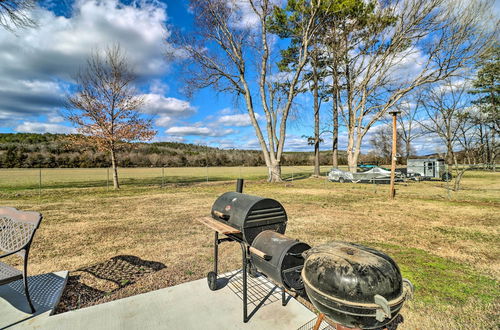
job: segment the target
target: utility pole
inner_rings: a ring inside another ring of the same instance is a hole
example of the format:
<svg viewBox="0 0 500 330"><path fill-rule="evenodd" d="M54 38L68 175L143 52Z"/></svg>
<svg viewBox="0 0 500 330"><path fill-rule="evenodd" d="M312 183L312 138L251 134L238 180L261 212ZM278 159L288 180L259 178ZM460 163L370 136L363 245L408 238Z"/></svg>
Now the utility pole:
<svg viewBox="0 0 500 330"><path fill-rule="evenodd" d="M395 198L395 174L397 155L397 115L402 111L394 110L393 110L388 113L391 113L393 118L392 123L392 159L391 166L390 189L390 198L393 199Z"/></svg>

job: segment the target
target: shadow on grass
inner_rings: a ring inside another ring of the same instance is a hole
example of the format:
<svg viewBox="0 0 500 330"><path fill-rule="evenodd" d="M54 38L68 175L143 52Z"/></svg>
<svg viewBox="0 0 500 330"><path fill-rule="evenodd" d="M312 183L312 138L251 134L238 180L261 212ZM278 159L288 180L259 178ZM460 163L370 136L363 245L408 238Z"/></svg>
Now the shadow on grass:
<svg viewBox="0 0 500 330"><path fill-rule="evenodd" d="M152 261L144 260L138 257L129 255L119 255L103 262L75 270L70 273L67 284L55 313L60 313L71 310L77 309L88 305L135 282L145 275L156 272L166 267L163 263ZM112 283L113 289L109 290L93 287L91 283L99 282L99 280Z"/></svg>
<svg viewBox="0 0 500 330"><path fill-rule="evenodd" d="M284 177L284 181L291 182L299 180L302 180L307 179L311 177L310 173L299 173L293 176L289 176L285 178Z"/></svg>

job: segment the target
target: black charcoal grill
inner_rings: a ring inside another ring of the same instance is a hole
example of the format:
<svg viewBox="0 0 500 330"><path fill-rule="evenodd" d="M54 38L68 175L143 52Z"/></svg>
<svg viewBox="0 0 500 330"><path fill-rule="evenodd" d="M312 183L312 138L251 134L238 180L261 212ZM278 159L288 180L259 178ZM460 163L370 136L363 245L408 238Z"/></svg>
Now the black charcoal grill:
<svg viewBox="0 0 500 330"><path fill-rule="evenodd" d="M213 220L209 219L200 220L206 225L215 230L214 245L214 269L206 275L210 290L217 290L218 262L218 245L224 242L239 242L242 250L243 306L243 321L248 323L247 298L247 270L253 276L257 276L257 263L264 274L275 265L284 271L288 270L288 265L296 266L304 261L290 262L290 256L286 257L290 249L296 250L295 244L284 246L275 257L251 245L255 242L263 242L269 233L283 234L286 230L287 218L286 212L282 205L276 200L250 195L243 193L243 180L238 178L236 192L227 192L218 197L212 207L211 213ZM287 284L280 282L281 277L274 274L282 274L282 271L273 272L270 278L276 280L282 287L282 304L286 306L285 293L285 288L293 288L300 279L296 278L296 274L300 275L300 269L294 269L293 274L289 273L285 276L288 280ZM219 233L225 234L226 238L219 238ZM293 259L301 260L296 255ZM266 251L271 250L263 245ZM271 251L278 253L278 249ZM291 279L295 276L295 282Z"/></svg>

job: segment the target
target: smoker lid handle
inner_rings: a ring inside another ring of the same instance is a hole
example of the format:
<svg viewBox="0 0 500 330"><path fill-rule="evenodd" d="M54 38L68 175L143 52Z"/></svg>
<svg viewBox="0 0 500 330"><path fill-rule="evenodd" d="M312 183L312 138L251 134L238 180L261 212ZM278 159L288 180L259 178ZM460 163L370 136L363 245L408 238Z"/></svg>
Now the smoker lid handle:
<svg viewBox="0 0 500 330"><path fill-rule="evenodd" d="M268 255L261 251L253 247L249 247L249 251L253 254L254 254L262 258L267 261L271 260L272 258L272 256Z"/></svg>
<svg viewBox="0 0 500 330"><path fill-rule="evenodd" d="M230 216L219 211L215 210L214 209L213 214L220 218L224 220L228 220Z"/></svg>

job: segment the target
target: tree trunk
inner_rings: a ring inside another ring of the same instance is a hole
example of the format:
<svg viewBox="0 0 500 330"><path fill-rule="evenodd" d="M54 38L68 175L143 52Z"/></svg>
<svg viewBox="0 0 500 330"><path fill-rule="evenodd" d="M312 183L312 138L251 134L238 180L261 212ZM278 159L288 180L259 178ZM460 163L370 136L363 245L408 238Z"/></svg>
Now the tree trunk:
<svg viewBox="0 0 500 330"><path fill-rule="evenodd" d="M338 81L337 77L336 66L335 65L334 72L333 82L332 95L332 102L333 110L332 108L333 124L332 150L332 165L334 168L338 168L338 131L339 127L338 120Z"/></svg>
<svg viewBox="0 0 500 330"><path fill-rule="evenodd" d="M455 155L453 155L453 159L455 167L456 175L454 183L454 192L459 191L462 178L465 172L468 168L464 163L462 169L459 168L459 166L457 158Z"/></svg>
<svg viewBox="0 0 500 330"><path fill-rule="evenodd" d="M110 152L111 156L111 160L113 173L113 181L114 189L120 189L118 177L118 175L116 163L115 150L113 149L112 148Z"/></svg>
<svg viewBox="0 0 500 330"><path fill-rule="evenodd" d="M454 158L453 149L452 143L450 139L447 139L447 152L446 156L447 160L447 163L449 166L453 166L454 161L453 156Z"/></svg>
<svg viewBox="0 0 500 330"><path fill-rule="evenodd" d="M281 166L280 162L275 162L274 164L268 165L268 182L281 182L283 181L281 175Z"/></svg>
<svg viewBox="0 0 500 330"><path fill-rule="evenodd" d="M492 144L491 153L491 157L492 168L493 172L496 172L496 161L497 153L496 155L497 148L495 138L495 132L492 128L491 130L492 135L491 140Z"/></svg>
<svg viewBox="0 0 500 330"><path fill-rule="evenodd" d="M314 176L320 176L320 139L319 124L320 120L319 116L320 116L319 112L320 104L319 106L318 78L316 69L314 67L313 71L314 81L313 85L314 93Z"/></svg>
<svg viewBox="0 0 500 330"><path fill-rule="evenodd" d="M406 151L405 149L406 159L406 164L408 164L408 161L410 157L411 143L409 139L407 139L405 147Z"/></svg>
<svg viewBox="0 0 500 330"><path fill-rule="evenodd" d="M464 167L463 169L458 171L456 176L455 178L454 187L454 191L459 191L460 187L460 185L462 178L464 174L467 169L464 165Z"/></svg>
<svg viewBox="0 0 500 330"><path fill-rule="evenodd" d="M348 153L348 161L349 171L352 173L356 173L357 171L357 167L359 155L359 153L355 151Z"/></svg>

